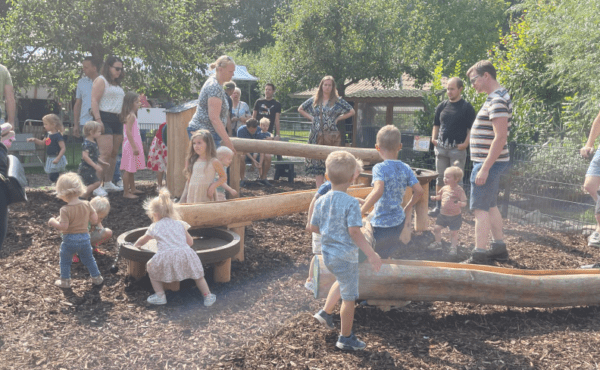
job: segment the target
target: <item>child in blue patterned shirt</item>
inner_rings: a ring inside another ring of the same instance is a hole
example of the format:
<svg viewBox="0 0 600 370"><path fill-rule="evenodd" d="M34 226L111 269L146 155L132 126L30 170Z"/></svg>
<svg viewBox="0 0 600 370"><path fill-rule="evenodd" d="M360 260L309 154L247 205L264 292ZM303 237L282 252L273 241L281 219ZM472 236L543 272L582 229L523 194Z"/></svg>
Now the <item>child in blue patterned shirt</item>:
<svg viewBox="0 0 600 370"><path fill-rule="evenodd" d="M402 147L400 131L394 125L386 125L377 133L376 148L384 161L375 165L372 172L373 176L372 181L373 190L367 197L361 209L364 215L374 206L374 213L371 222L375 244L375 251L383 258L389 258L399 245L399 239L404 226L405 212L411 212L413 206L422 196L423 190L410 167L398 159L398 154ZM407 187L412 187L412 197L403 209L401 204Z"/></svg>
<svg viewBox="0 0 600 370"><path fill-rule="evenodd" d="M313 214L311 221L311 231L322 234L322 254L324 263L328 270L336 277L336 282L331 286L324 308L313 316L330 329L334 329L332 313L341 296L342 302L340 314L341 318L341 333L335 346L344 350L363 350L367 345L356 338L352 331L355 303L359 293L358 252L359 248L364 252L375 271L379 271L382 263L379 255L375 253L361 232L362 220L358 200L346 193L353 179L354 172L357 166L355 157L344 151L335 151L328 156L326 162L326 173L332 185L331 191L321 197L315 202Z"/></svg>

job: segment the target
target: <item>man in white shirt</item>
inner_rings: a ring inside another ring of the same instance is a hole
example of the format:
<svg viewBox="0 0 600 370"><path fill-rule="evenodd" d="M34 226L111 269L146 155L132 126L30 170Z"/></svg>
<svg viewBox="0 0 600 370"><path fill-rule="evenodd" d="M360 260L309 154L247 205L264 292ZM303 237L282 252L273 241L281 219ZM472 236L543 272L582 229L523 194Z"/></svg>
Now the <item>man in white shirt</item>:
<svg viewBox="0 0 600 370"><path fill-rule="evenodd" d="M91 94L93 81L98 77L98 68L91 56L89 56L84 58L82 65L82 69L85 76L78 81L76 93L76 101L74 107L74 123L73 132L76 137L79 137L86 122L94 120L90 111L91 107Z"/></svg>

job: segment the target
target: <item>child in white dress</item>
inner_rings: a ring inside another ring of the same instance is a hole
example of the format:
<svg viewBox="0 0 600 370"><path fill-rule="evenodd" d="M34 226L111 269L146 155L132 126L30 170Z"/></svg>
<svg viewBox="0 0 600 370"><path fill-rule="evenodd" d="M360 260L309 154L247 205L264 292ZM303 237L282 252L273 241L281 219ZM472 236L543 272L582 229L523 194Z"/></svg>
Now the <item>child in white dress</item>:
<svg viewBox="0 0 600 370"><path fill-rule="evenodd" d="M216 296L211 293L204 276L202 264L196 252L192 249L193 239L187 230L191 225L179 220L179 215L175 209L168 190L164 189L160 190L159 196L145 202L144 207L147 214L154 222L148 229L145 235L137 240L134 247L140 248L153 238L157 243L157 253L147 262L147 270L155 293L146 300L151 304L162 305L167 303L163 284L192 278L203 295L205 306L210 306L216 301Z"/></svg>

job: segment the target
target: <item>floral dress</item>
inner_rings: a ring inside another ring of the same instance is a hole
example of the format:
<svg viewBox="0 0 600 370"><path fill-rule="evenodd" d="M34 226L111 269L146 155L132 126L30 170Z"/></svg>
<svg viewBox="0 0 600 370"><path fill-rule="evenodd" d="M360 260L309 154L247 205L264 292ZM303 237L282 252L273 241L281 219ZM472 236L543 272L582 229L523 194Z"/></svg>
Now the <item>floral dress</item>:
<svg viewBox="0 0 600 370"><path fill-rule="evenodd" d="M333 106L328 105L324 106L321 105L315 106L313 97L311 97L302 104L301 106L306 113L312 115L313 121L310 131L308 143L311 144L316 144L317 136L318 133L322 128L327 131L333 131L338 130L335 121L339 116L347 113L353 109L344 99L340 98L338 100ZM306 158L306 173L312 176L325 175L325 160L319 160Z"/></svg>
<svg viewBox="0 0 600 370"><path fill-rule="evenodd" d="M159 126L150 147L148 156L147 167L153 171L158 172L166 172L167 166L167 148L164 143L162 133L165 126L166 122Z"/></svg>

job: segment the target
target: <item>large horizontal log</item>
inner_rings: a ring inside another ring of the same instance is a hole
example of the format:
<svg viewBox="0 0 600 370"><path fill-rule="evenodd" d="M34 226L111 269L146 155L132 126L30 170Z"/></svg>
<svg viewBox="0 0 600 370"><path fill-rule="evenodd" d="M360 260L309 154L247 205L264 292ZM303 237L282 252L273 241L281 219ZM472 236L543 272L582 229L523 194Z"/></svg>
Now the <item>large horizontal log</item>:
<svg viewBox="0 0 600 370"><path fill-rule="evenodd" d="M314 159L326 159L329 154L334 151L343 150L366 162L373 163L377 163L383 161L376 149L371 149L348 147L340 147L288 142L267 140L258 140L235 138L231 138L232 143L237 151L245 153L264 153L269 154L302 157Z"/></svg>
<svg viewBox="0 0 600 370"><path fill-rule="evenodd" d="M387 259L377 274L367 262L359 265L359 298L371 301L439 301L529 307L561 307L600 304L600 270L521 270L487 266L425 261L391 260ZM316 256L314 268L317 284L315 284L315 298L325 298L335 278L324 265L321 256Z"/></svg>
<svg viewBox="0 0 600 370"><path fill-rule="evenodd" d="M253 221L307 211L315 193L314 189L305 191L287 192L265 196L241 198L218 202L212 202L192 204L177 204L175 207L180 214L182 220L188 223L193 227L214 227L234 224L242 222ZM360 198L365 198L371 191L373 187L352 187L348 189L348 194Z"/></svg>

